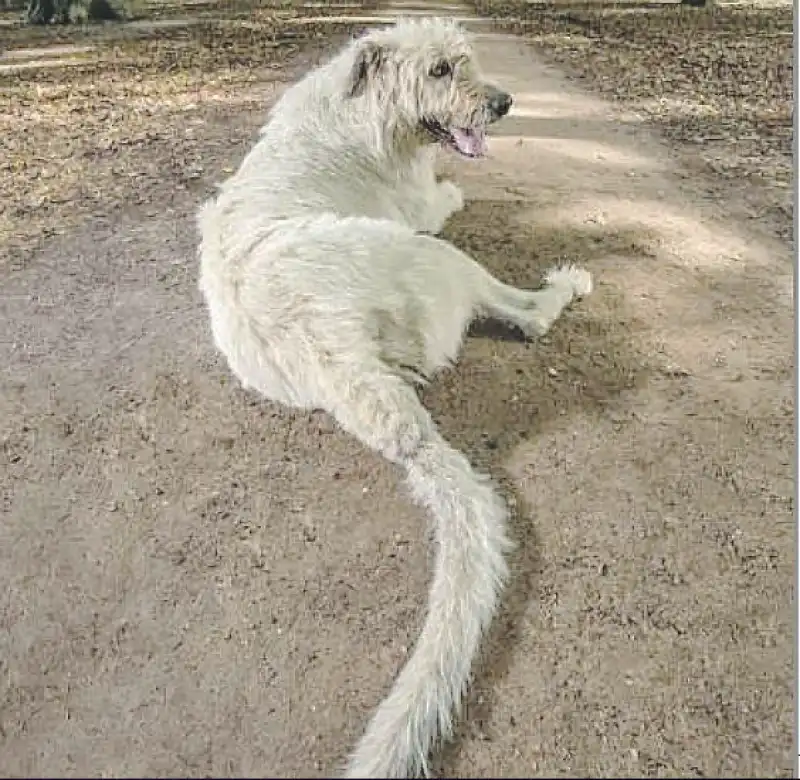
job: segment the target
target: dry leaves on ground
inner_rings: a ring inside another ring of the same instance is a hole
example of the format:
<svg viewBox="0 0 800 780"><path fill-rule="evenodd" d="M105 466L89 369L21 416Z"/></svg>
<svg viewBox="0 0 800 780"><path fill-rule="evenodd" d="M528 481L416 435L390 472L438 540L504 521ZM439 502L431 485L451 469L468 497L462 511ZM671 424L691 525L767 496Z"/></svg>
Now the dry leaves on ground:
<svg viewBox="0 0 800 780"><path fill-rule="evenodd" d="M248 109L261 111L269 83L285 79L282 69L304 44L347 32L356 25L322 18L363 8L367 3L308 5L262 2L247 5L237 1L152 5L147 18L134 23L89 25L85 27L0 27L0 120L0 188L6 196L0 202L0 242L11 258L23 256L34 240L63 231L89 214L107 214L152 200L157 189L184 189L202 184L204 166L216 144L242 143L252 131L250 124L234 121ZM207 119L227 113L230 127L213 139L207 131Z"/></svg>
<svg viewBox="0 0 800 780"><path fill-rule="evenodd" d="M792 229L792 178L793 54L792 9L790 5L719 5L700 10L675 4L632 3L610 7L598 2L528 3L523 0L475 0L479 11L529 37L557 62L650 123L685 150L695 150L710 169L735 183L759 184L777 232L788 239Z"/></svg>

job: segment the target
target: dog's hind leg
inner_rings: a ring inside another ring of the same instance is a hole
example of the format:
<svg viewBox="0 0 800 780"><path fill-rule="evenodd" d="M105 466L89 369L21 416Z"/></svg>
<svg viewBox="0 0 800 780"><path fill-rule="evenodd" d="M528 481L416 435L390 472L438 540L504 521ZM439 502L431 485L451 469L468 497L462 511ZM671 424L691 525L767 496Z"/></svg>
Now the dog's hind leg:
<svg viewBox="0 0 800 780"><path fill-rule="evenodd" d="M326 408L346 431L393 463L400 463L419 446L421 440L429 438L434 424L407 380L397 372L394 366L384 365L380 359L369 360L369 368L362 363L341 366L330 378L332 391L330 399L326 399Z"/></svg>
<svg viewBox="0 0 800 780"><path fill-rule="evenodd" d="M485 314L507 322L520 328L528 337L537 337L546 333L568 305L575 299L589 294L592 289L592 279L588 271L571 266L563 266L549 270L545 276L545 284L541 289L529 291L520 289L504 284L487 273L487 282L482 291L483 295L480 303Z"/></svg>
<svg viewBox="0 0 800 780"><path fill-rule="evenodd" d="M437 342L451 345L438 357L433 349L427 349L432 365L442 366L455 356L463 334L462 328L474 317L487 316L499 319L520 328L528 337L535 338L546 333L568 305L575 299L589 294L592 288L592 279L588 271L569 265L553 268L546 273L543 288L536 290L523 290L500 282L473 258L447 242L437 238L417 236L408 246L408 256L415 258L418 278L417 285L419 300L430 296L430 290L436 290L441 303L436 306L428 305L429 321L424 331L430 339L432 345ZM438 338L433 338L435 332L439 332Z"/></svg>

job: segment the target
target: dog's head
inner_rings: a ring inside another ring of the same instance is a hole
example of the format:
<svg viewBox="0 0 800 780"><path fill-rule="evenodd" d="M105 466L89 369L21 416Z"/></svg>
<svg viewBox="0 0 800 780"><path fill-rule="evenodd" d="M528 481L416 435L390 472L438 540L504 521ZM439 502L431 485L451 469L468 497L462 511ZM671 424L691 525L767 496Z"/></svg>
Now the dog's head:
<svg viewBox="0 0 800 780"><path fill-rule="evenodd" d="M441 143L467 157L481 157L486 151L486 126L507 114L512 104L511 96L483 79L466 34L456 23L439 19L425 19L413 21L401 21L394 27L369 33L354 43L352 50L353 59L346 91L348 99L369 101L381 110L370 112L413 134L423 143Z"/></svg>

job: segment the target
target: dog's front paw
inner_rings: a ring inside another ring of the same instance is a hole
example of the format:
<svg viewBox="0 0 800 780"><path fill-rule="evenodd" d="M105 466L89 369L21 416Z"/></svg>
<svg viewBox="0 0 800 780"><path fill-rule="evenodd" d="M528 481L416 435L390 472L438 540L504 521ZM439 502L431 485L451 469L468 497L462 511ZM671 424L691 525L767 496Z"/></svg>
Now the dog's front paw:
<svg viewBox="0 0 800 780"><path fill-rule="evenodd" d="M461 190L453 183L449 181L443 181L437 185L432 197L426 203L422 231L435 235L441 232L447 220L455 213L464 207L464 199Z"/></svg>
<svg viewBox="0 0 800 780"><path fill-rule="evenodd" d="M438 189L438 197L445 215L445 220L458 211L462 210L464 206L464 198L461 189L455 184L448 180L440 182Z"/></svg>

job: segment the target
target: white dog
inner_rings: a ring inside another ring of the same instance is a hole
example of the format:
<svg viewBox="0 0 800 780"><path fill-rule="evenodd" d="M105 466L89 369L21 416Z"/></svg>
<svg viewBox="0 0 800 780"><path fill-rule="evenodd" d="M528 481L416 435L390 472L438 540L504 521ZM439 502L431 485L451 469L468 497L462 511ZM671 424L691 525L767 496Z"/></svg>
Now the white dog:
<svg viewBox="0 0 800 780"><path fill-rule="evenodd" d="M446 738L460 704L480 638L495 613L507 570L503 554L511 548L506 529L506 508L486 477L476 474L464 456L444 442L412 386L455 361L469 322L477 316L495 316L534 336L545 333L570 301L591 291L590 274L571 267L550 270L543 289L528 292L505 285L452 245L433 236L464 202L456 185L435 180L435 147L445 146L468 158L484 155L486 126L509 112L511 97L482 79L467 36L455 23L436 19L403 22L353 41L341 54L288 90L273 109L255 147L200 215L201 288L209 309L215 342L244 386L291 407L327 410L348 432L402 468L413 499L429 511L436 524L437 557L426 622L414 652L348 763L347 777L399 778L428 773L428 754L438 738Z"/></svg>

